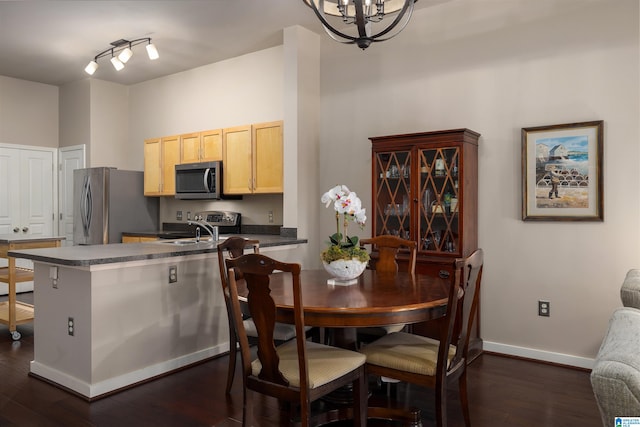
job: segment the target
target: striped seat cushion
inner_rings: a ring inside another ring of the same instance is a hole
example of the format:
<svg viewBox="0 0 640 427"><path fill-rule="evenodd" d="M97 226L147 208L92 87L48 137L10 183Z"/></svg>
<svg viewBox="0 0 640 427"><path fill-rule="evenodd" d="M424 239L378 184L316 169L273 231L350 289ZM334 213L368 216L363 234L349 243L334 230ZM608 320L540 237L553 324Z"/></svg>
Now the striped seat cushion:
<svg viewBox="0 0 640 427"><path fill-rule="evenodd" d="M310 389L316 388L328 383L365 364L365 355L355 352L308 341L306 343ZM300 382L297 347L295 339L277 347L277 351L280 359L280 370L291 386L300 387ZM258 376L262 368L261 362L257 359L252 362L252 375Z"/></svg>
<svg viewBox="0 0 640 427"><path fill-rule="evenodd" d="M430 338L403 332L397 332L386 335L370 344L363 346L360 351L366 356L368 364L376 365L413 373L430 376L434 376L436 371L438 349L439 347L439 341ZM448 357L449 363L455 354L455 346L450 346Z"/></svg>

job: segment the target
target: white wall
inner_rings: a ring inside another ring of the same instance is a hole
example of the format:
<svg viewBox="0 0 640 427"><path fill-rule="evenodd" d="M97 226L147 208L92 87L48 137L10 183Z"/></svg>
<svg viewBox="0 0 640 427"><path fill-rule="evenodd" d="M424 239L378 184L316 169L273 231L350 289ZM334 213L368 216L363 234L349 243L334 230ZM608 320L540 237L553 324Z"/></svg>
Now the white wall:
<svg viewBox="0 0 640 427"><path fill-rule="evenodd" d="M89 79L85 79L67 84L60 88L60 147L66 147L87 144L87 160L89 160L90 144L90 110L91 85Z"/></svg>
<svg viewBox="0 0 640 427"><path fill-rule="evenodd" d="M0 76L0 143L58 148L58 87L44 84L31 82L8 77Z"/></svg>
<svg viewBox="0 0 640 427"><path fill-rule="evenodd" d="M419 10L403 33L392 40L371 46L364 54L355 47L323 40L322 67L321 182L322 189L342 182L363 197L363 202L370 208L371 153L368 137L400 133L467 127L482 134L479 149L479 244L486 252L482 294L481 334L488 349L587 366L598 350L612 310L620 305L619 288L627 270L639 266L638 223L638 167L639 67L638 2L634 0L564 2L565 9L549 10L559 2L509 1L452 1ZM559 222L532 223L521 221L521 127L599 120L604 120L604 223ZM541 298L551 301L551 317L537 317L537 301ZM327 213L323 227L330 231L331 223Z"/></svg>
<svg viewBox="0 0 640 427"><path fill-rule="evenodd" d="M130 142L137 143L145 139L197 131L279 120L283 118L283 78L282 46L251 54L238 57L157 79L130 86L130 121L131 125Z"/></svg>
<svg viewBox="0 0 640 427"><path fill-rule="evenodd" d="M137 170L142 171L144 167L143 155L141 155L141 141L133 143L128 139L129 131L128 87L118 84L91 78L90 121L90 136L91 146L89 163L91 167L110 166L125 170Z"/></svg>

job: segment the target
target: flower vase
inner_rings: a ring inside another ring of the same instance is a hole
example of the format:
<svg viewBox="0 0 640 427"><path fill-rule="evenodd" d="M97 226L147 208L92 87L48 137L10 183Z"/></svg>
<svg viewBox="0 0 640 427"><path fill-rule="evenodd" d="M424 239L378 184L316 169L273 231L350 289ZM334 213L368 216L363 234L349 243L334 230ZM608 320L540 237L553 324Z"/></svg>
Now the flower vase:
<svg viewBox="0 0 640 427"><path fill-rule="evenodd" d="M332 283L338 285L345 285L358 283L356 279L364 272L368 262L364 262L356 258L348 259L343 259L335 260L329 263L323 261L323 265L325 269L333 278Z"/></svg>

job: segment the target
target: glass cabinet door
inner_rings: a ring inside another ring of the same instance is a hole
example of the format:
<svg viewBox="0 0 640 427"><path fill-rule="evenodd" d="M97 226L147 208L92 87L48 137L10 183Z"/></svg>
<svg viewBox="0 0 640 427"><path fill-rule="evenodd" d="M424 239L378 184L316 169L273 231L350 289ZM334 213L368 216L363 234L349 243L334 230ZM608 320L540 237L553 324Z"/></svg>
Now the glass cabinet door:
<svg viewBox="0 0 640 427"><path fill-rule="evenodd" d="M375 157L374 174L377 180L375 188L377 192L374 196L375 224L375 235L392 234L407 239L411 239L411 163L410 151L395 151L393 152L378 153Z"/></svg>
<svg viewBox="0 0 640 427"><path fill-rule="evenodd" d="M451 147L418 149L419 175L419 192L420 196L418 230L419 251L458 253L460 244L459 225L459 213L462 209L458 183L460 154L459 147Z"/></svg>

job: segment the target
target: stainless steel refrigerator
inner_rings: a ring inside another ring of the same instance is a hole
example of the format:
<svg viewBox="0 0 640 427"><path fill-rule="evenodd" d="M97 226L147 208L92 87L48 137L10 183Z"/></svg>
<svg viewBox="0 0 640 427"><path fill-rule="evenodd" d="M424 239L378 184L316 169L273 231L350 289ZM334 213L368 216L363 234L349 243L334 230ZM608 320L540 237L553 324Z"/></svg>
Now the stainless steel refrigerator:
<svg viewBox="0 0 640 427"><path fill-rule="evenodd" d="M159 229L159 198L144 197L144 172L119 170L115 168L98 167L96 168L78 169L74 171L74 224L73 229L75 245L88 245L114 243L121 243L121 236L123 232L132 232L155 231Z"/></svg>

